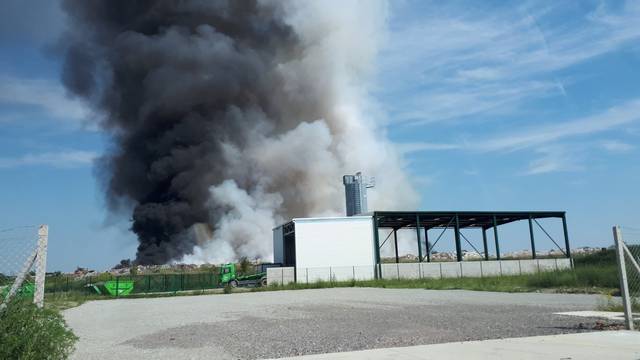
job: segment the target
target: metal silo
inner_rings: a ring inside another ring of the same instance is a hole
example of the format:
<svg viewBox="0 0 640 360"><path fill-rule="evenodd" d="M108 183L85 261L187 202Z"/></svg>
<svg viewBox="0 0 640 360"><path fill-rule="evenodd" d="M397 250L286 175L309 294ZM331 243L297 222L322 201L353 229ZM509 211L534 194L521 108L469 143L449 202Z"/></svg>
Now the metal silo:
<svg viewBox="0 0 640 360"><path fill-rule="evenodd" d="M343 183L345 187L346 213L347 216L351 216L366 213L367 211L367 193L366 189L374 186L371 184L367 184L363 179L361 172L358 172L354 175L343 175Z"/></svg>

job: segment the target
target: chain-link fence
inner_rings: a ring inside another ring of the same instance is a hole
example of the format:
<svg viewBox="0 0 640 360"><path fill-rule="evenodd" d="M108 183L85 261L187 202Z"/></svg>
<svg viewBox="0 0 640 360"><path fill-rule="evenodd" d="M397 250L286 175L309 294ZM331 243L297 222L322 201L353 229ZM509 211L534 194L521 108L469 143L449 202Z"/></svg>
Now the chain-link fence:
<svg viewBox="0 0 640 360"><path fill-rule="evenodd" d="M123 296L137 294L172 293L187 291L203 291L221 287L219 280L219 272L170 273L127 275L116 275L105 273L95 275L51 274L47 276L45 291L48 294L59 294L85 296L83 295Z"/></svg>
<svg viewBox="0 0 640 360"><path fill-rule="evenodd" d="M42 306L43 299L46 263L46 247L49 228L45 225L36 226L31 224L30 226L20 226L0 229L0 309L5 307L8 301L15 297L22 298L33 298L37 305Z"/></svg>
<svg viewBox="0 0 640 360"><path fill-rule="evenodd" d="M613 230L619 270L620 284L622 298L625 315L625 320L627 328L634 329L634 319L637 324L640 317L640 277L640 229L631 227L615 226Z"/></svg>

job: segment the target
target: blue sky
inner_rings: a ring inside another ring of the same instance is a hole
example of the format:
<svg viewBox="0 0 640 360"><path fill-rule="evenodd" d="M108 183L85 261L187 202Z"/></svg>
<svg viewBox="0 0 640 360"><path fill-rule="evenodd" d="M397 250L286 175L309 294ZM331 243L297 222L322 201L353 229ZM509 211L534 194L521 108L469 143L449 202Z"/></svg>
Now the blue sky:
<svg viewBox="0 0 640 360"><path fill-rule="evenodd" d="M610 246L612 224L638 225L640 197L640 163L639 159L640 119L640 2L457 2L393 1L390 8L389 32L378 60L378 75L372 93L386 114L385 132L404 152L408 168L422 196L423 210L567 210L572 246ZM127 231L127 219L109 217L103 208L103 199L90 162L109 144L106 138L86 120L88 115L82 105L66 97L59 80L60 61L50 46L63 27L64 19L55 2L13 1L5 1L0 23L0 228L26 224L49 223L51 228L50 269L70 270L78 265L102 269L134 254L136 241ZM508 251L527 247L525 241L505 246ZM550 223L552 234L558 234L557 224Z"/></svg>

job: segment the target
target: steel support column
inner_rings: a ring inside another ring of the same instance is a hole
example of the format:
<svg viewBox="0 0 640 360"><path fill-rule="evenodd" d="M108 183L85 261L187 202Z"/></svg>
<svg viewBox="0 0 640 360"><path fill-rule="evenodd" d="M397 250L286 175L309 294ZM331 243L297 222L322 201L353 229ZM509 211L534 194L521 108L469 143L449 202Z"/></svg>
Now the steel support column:
<svg viewBox="0 0 640 360"><path fill-rule="evenodd" d="M395 228L393 229L394 241L394 246L396 263L399 263L398 243L397 238L397 233Z"/></svg>
<svg viewBox="0 0 640 360"><path fill-rule="evenodd" d="M374 245L375 257L374 274L376 279L381 278L381 266L379 238L379 233L377 217L374 212L373 219L373 227Z"/></svg>
<svg viewBox="0 0 640 360"><path fill-rule="evenodd" d="M496 254L497 260L500 260L501 258L499 244L498 227L497 220L495 215L493 215L493 222L494 238L495 242Z"/></svg>
<svg viewBox="0 0 640 360"><path fill-rule="evenodd" d="M420 263L422 260L422 251L420 239L420 220L419 215L416 215L416 233L418 249L418 259Z"/></svg>
<svg viewBox="0 0 640 360"><path fill-rule="evenodd" d="M462 252L460 238L460 233L459 218L457 213L455 216L455 225L454 229L455 233L456 255L457 259L458 262L462 261Z"/></svg>
<svg viewBox="0 0 640 360"><path fill-rule="evenodd" d="M566 218L566 215L563 215L562 218L563 227L565 244L566 250L566 256L567 258L571 258L570 248L568 234Z"/></svg>
<svg viewBox="0 0 640 360"><path fill-rule="evenodd" d="M529 226L530 237L532 254L532 258L535 259L537 258L536 252L534 235L532 221L532 216L533 215L529 214L528 222Z"/></svg>
<svg viewBox="0 0 640 360"><path fill-rule="evenodd" d="M426 227L424 228L425 236L426 254L427 262L430 262L431 252L428 235L428 228Z"/></svg>
<svg viewBox="0 0 640 360"><path fill-rule="evenodd" d="M489 259L488 247L487 242L486 230L483 226L482 231L483 238L484 256L485 260L488 261Z"/></svg>

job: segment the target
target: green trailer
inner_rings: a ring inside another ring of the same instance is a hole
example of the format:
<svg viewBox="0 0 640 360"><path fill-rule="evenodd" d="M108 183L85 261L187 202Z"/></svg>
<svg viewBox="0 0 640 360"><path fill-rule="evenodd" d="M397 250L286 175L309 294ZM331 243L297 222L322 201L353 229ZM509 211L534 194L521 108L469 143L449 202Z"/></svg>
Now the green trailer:
<svg viewBox="0 0 640 360"><path fill-rule="evenodd" d="M107 293L113 296L127 296L133 291L134 287L134 280L117 280L112 280L88 285L96 291L100 295Z"/></svg>

